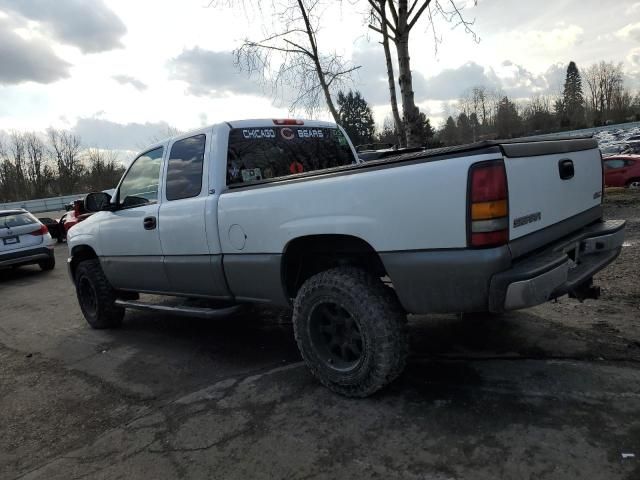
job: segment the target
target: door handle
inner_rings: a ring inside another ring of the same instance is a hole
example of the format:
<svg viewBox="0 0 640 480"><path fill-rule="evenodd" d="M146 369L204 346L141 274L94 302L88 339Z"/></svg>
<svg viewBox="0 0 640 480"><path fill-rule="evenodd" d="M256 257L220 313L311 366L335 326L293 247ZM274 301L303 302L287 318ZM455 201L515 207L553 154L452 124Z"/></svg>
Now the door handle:
<svg viewBox="0 0 640 480"><path fill-rule="evenodd" d="M572 160L568 159L563 159L558 162L559 174L561 179L566 180L573 178L575 172L574 167Z"/></svg>
<svg viewBox="0 0 640 480"><path fill-rule="evenodd" d="M145 230L152 230L156 228L157 224L156 217L152 216L148 217L145 217L143 221L143 225Z"/></svg>

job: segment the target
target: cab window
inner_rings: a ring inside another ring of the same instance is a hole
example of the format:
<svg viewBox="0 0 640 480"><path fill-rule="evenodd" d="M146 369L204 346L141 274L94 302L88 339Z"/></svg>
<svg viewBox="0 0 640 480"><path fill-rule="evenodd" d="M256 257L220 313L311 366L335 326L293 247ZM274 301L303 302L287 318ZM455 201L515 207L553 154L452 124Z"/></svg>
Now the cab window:
<svg viewBox="0 0 640 480"><path fill-rule="evenodd" d="M158 190L160 171L163 153L163 146L143 154L136 159L134 161L121 183L118 196L120 205L125 208L153 203L156 203L158 199Z"/></svg>
<svg viewBox="0 0 640 480"><path fill-rule="evenodd" d="M202 177L206 138L207 137L203 134L176 141L172 146L168 163L166 183L166 197L169 201L194 197L200 194L202 187Z"/></svg>
<svg viewBox="0 0 640 480"><path fill-rule="evenodd" d="M227 185L243 184L348 165L357 163L353 153L342 131L336 128L324 128L288 126L284 127L250 128L238 128L230 130L227 163Z"/></svg>

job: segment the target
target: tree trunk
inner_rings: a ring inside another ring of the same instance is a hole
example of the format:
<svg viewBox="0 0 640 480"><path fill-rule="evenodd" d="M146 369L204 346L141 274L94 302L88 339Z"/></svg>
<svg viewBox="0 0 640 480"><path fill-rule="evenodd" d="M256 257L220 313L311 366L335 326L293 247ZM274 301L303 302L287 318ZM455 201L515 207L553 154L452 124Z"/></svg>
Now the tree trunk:
<svg viewBox="0 0 640 480"><path fill-rule="evenodd" d="M335 123L339 123L339 114L335 107L330 93L329 86L326 81L325 76L320 63L318 50L313 30L305 7L302 0L298 0L298 5L303 17L304 23L311 47L313 56L313 60L320 84L324 94L326 102Z"/></svg>
<svg viewBox="0 0 640 480"><path fill-rule="evenodd" d="M406 135L403 121L400 116L397 101L395 77L389 43L388 28L385 17L386 7L384 2L380 2L380 7L383 14L381 21L383 42L382 42L385 55L386 64L390 96L390 100L395 126L395 134L397 137L398 146L402 147L406 146Z"/></svg>
<svg viewBox="0 0 640 480"><path fill-rule="evenodd" d="M406 130L407 146L410 147L420 146L419 128L418 124L419 120L419 112L416 106L412 84L412 75L410 66L409 45L409 33L406 29L406 18L403 26L399 26L396 38L396 45L399 68L399 80L403 109L404 122ZM400 1L399 18L402 18L401 14L403 2L406 10L406 2Z"/></svg>

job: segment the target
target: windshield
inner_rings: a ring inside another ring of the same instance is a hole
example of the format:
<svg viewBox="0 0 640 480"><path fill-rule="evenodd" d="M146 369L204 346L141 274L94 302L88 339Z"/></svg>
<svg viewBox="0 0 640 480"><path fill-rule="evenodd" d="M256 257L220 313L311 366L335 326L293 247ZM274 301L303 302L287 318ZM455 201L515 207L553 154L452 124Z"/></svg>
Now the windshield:
<svg viewBox="0 0 640 480"><path fill-rule="evenodd" d="M0 228L11 228L34 224L39 222L38 220L30 214L26 212L5 212L0 214Z"/></svg>
<svg viewBox="0 0 640 480"><path fill-rule="evenodd" d="M247 183L353 164L356 160L347 140L342 131L335 128L287 127L232 129L229 138L227 169L227 181L228 185Z"/></svg>

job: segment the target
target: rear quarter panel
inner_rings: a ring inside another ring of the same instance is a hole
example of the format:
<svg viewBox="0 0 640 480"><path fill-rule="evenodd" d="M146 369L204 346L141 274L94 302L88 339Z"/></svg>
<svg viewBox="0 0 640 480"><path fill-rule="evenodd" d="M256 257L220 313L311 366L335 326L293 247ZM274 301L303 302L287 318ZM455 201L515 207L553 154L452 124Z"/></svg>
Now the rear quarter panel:
<svg viewBox="0 0 640 480"><path fill-rule="evenodd" d="M465 248L466 244L466 218L467 178L469 166L475 162L501 158L499 154L484 154L418 163L366 168L350 174L311 177L302 181L286 181L228 190L219 197L219 224L222 253L282 253L291 240L302 236L322 234L338 234L351 235L367 241L376 251L383 252L432 249ZM247 238L240 250L237 239L238 226ZM230 239L233 235L236 239L233 244Z"/></svg>

